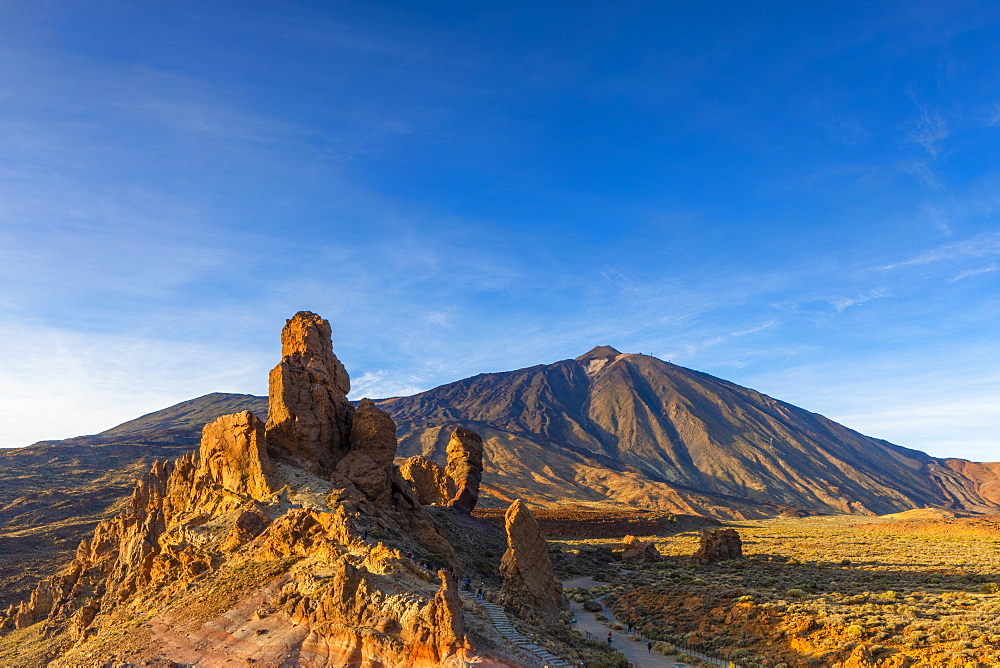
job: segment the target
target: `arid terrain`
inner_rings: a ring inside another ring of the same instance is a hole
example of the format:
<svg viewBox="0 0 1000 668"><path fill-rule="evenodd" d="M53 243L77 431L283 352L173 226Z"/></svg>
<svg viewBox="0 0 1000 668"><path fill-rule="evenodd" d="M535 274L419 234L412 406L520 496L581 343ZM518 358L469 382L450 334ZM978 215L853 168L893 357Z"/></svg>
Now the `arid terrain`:
<svg viewBox="0 0 1000 668"><path fill-rule="evenodd" d="M607 593L604 601L622 622L630 622L649 639L693 647L744 666L993 666L1000 661L1000 518L953 518L913 511L919 519L871 518L836 516L758 520L732 523L743 539L744 558L700 566L689 559L698 545L698 532L642 537L654 541L665 559L657 563L622 565L604 573L610 582L596 589L569 591L570 598L581 603ZM605 539L553 541L557 549L570 553L581 548L618 547L619 541ZM975 531L955 530L966 525L975 526Z"/></svg>

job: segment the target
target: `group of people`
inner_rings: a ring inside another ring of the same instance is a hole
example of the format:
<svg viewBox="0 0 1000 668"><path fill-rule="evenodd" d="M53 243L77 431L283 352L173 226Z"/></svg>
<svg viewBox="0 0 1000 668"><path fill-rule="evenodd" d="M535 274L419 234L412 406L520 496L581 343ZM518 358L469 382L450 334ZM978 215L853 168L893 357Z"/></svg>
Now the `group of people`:
<svg viewBox="0 0 1000 668"><path fill-rule="evenodd" d="M613 642L613 632L609 631L607 637L607 642L610 647ZM647 653L651 654L654 644L651 640L647 644ZM631 633L633 629L633 624L629 622L628 627L628 632Z"/></svg>

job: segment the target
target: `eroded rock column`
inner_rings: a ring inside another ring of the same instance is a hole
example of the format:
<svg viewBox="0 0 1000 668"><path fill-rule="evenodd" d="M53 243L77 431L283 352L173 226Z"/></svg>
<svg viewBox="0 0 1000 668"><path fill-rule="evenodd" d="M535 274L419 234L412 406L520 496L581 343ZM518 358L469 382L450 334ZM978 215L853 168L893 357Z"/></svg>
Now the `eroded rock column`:
<svg viewBox="0 0 1000 668"><path fill-rule="evenodd" d="M478 502L483 465L483 439L474 431L457 427L448 443L447 454L448 459L445 471L446 476L453 481L456 489L453 497L449 499L448 505L470 514Z"/></svg>
<svg viewBox="0 0 1000 668"><path fill-rule="evenodd" d="M331 328L328 321L313 313L303 310L288 321L282 331L282 361L271 371L269 379L269 418L266 428L268 450L277 457L296 457L317 473L328 473L349 449L353 407L346 397L350 389L349 375L332 350Z"/></svg>
<svg viewBox="0 0 1000 668"><path fill-rule="evenodd" d="M504 582L501 593L508 604L522 606L545 622L555 623L562 601L562 586L554 575L546 541L532 513L521 500L517 498L505 513L505 523L508 540L508 548L501 560L500 569Z"/></svg>

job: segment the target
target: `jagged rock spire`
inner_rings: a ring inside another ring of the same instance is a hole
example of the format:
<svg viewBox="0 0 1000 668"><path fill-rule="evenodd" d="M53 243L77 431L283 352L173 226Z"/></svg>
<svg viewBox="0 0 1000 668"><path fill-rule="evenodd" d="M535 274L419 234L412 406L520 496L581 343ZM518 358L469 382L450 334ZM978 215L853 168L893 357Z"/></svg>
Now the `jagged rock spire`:
<svg viewBox="0 0 1000 668"><path fill-rule="evenodd" d="M457 428L449 441L447 448L448 461L445 470L446 476L452 480L457 488L453 497L448 501L448 505L470 514L478 502L483 465L483 442L479 434L465 428Z"/></svg>
<svg viewBox="0 0 1000 668"><path fill-rule="evenodd" d="M519 499L515 499L505 514L505 524L508 540L508 548L501 560L500 570L504 580L501 594L509 604L522 606L527 613L536 615L545 622L555 623L562 600L562 584L555 578L545 538L529 508Z"/></svg>
<svg viewBox="0 0 1000 668"><path fill-rule="evenodd" d="M265 430L269 452L278 457L293 457L303 460L315 472L328 473L350 448L350 435L353 407L345 396L350 391L350 381L346 369L333 353L330 323L313 312L301 311L287 322L281 334L283 360L269 373L269 419Z"/></svg>

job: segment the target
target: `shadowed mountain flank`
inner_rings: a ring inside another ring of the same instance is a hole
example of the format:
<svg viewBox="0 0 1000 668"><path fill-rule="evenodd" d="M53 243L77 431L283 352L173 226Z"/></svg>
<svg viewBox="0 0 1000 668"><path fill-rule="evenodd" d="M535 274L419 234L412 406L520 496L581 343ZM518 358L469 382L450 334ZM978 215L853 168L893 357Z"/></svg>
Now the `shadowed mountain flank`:
<svg viewBox="0 0 1000 668"><path fill-rule="evenodd" d="M610 346L599 346L578 358L509 372L483 374L412 396L379 402L400 425L400 455L442 459L449 429L461 425L480 432L486 441L482 505L495 507L521 495L538 503L625 503L676 511L729 516L773 514L788 506L817 512L886 513L921 506L953 506L981 512L997 511L994 470L985 465L960 466L961 460L941 460L861 434L828 419L732 383L644 355L620 353ZM976 483L966 476L972 471L979 477Z"/></svg>

